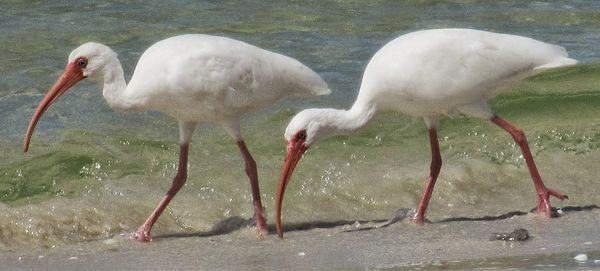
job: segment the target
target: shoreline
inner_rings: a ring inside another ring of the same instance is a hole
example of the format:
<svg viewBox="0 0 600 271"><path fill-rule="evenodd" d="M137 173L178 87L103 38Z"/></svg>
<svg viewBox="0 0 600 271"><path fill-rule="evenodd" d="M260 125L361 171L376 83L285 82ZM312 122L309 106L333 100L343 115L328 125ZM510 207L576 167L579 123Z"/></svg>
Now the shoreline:
<svg viewBox="0 0 600 271"><path fill-rule="evenodd" d="M588 269L600 269L600 214L600 208L593 206L566 208L561 217L548 219L532 214L519 214L512 216L500 216L493 218L458 218L451 221L435 221L422 227L414 225L404 220L384 227L378 227L382 221L312 223L293 225L287 225L283 240L279 240L273 230L269 236L257 237L255 229L247 227L231 232L176 234L158 236L150 243L133 242L120 235L110 239L86 242L49 249L36 249L24 251L3 253L0 257L4 270L216 270L283 270L380 269L440 269L453 270L498 267L502 268L551 269L560 270L584 267ZM511 232L516 228L528 229L530 239L522 242L490 241L490 236L497 232ZM590 258L585 262L578 262L573 259L578 253L586 253Z"/></svg>

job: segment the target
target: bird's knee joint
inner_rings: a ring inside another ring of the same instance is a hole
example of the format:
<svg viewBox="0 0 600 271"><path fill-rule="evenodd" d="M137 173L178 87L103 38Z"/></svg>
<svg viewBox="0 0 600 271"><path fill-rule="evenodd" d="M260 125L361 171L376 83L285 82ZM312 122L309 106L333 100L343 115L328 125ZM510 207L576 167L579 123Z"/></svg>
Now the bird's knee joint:
<svg viewBox="0 0 600 271"><path fill-rule="evenodd" d="M513 139L518 142L525 142L527 141L524 131L520 129L515 129L515 131L511 134L513 135Z"/></svg>

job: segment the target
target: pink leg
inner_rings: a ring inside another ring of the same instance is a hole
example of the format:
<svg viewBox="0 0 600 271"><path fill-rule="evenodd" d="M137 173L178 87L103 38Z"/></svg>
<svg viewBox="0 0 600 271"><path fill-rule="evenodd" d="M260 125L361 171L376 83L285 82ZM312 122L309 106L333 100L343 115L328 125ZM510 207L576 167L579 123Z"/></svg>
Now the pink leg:
<svg viewBox="0 0 600 271"><path fill-rule="evenodd" d="M422 225L424 222L425 213L429 203L433 190L435 183L440 172L442 166L442 162L436 128L430 128L429 133L432 156L430 168L430 175L421 199L415 214L412 219L414 223Z"/></svg>
<svg viewBox="0 0 600 271"><path fill-rule="evenodd" d="M490 120L503 129L510 133L514 140L519 144L535 186L536 191L538 195L538 200L537 213L544 213L548 218L553 216L549 199L550 195L556 197L562 200L567 199L567 196L556 191L546 188L537 169L529 148L527 140L522 130L514 126L497 116L495 116Z"/></svg>
<svg viewBox="0 0 600 271"><path fill-rule="evenodd" d="M245 170L250 182L252 193L253 199L254 213L256 224L258 230L261 235L268 235L268 229L265 221L264 212L261 201L261 197L259 188L256 162L255 161L248 150L244 141L240 139L237 144L245 161Z"/></svg>
<svg viewBox="0 0 600 271"><path fill-rule="evenodd" d="M180 145L180 150L178 170L176 175L173 179L171 188L167 192L163 198L159 203L155 209L147 219L138 229L131 238L136 240L141 241L147 242L152 240L151 234L151 230L154 224L167 206L184 184L185 184L187 176L187 166L189 143L185 143Z"/></svg>

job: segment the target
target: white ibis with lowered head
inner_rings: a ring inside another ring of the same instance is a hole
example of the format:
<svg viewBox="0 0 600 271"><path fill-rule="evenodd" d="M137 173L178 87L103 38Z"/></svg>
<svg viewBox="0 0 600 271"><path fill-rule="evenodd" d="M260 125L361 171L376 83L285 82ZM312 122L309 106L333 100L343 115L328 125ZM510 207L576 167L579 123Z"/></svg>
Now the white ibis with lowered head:
<svg viewBox="0 0 600 271"><path fill-rule="evenodd" d="M150 241L152 227L166 207L186 181L189 143L197 123L210 122L220 124L237 143L245 162L245 170L250 181L257 229L261 235L268 232L261 201L256 164L247 148L240 131L240 119L244 113L265 107L286 96L302 96L325 95L331 92L320 76L295 59L259 48L240 41L223 37L194 34L173 37L157 42L146 50L140 58L129 84L124 80L124 72L115 52L105 45L93 42L85 43L71 52L64 72L39 104L29 124L24 140L24 151L27 152L31 136L38 121L51 104L78 82L88 77L103 84L103 95L111 108L122 111L134 111L151 110L162 111L178 120L180 133L180 152L177 172L168 191L148 218L131 237L141 241Z"/></svg>
<svg viewBox="0 0 600 271"><path fill-rule="evenodd" d="M295 115L286 128L287 153L278 184L275 206L276 214L276 225L279 237L282 237L281 210L284 192L295 168L302 155L312 144L331 136L351 132L365 125L378 111L387 110L396 111L424 119L429 132L432 156L429 178L419 204L412 219L416 224L423 224L427 207L442 164L437 135L438 119L444 115L460 114L489 120L508 132L520 147L533 180L538 198L537 212L552 216L549 196L566 199L566 195L546 188L536 167L523 131L498 116L491 110L486 101L524 79L547 69L577 64L576 60L569 58L564 48L525 37L466 29L435 29L415 32L400 36L387 44L372 57L365 70L357 99L350 110L324 109L307 109Z"/></svg>

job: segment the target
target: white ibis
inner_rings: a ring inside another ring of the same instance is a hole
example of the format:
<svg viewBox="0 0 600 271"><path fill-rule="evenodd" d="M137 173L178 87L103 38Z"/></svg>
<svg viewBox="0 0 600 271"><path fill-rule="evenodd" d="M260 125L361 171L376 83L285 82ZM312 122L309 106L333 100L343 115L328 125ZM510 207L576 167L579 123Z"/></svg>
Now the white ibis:
<svg viewBox="0 0 600 271"><path fill-rule="evenodd" d="M115 53L107 46L93 42L85 43L71 52L64 72L52 87L37 108L30 122L24 140L24 151L27 152L31 136L38 121L47 108L76 83L88 77L103 84L103 97L113 109L124 111L154 110L163 112L178 120L180 133L180 152L177 172L168 191L148 218L131 237L141 241L150 241L152 227L166 207L186 181L189 143L197 123L210 122L221 125L237 143L245 162L245 170L250 181L257 229L260 234L267 234L258 182L256 163L248 150L240 132L240 118L244 113L265 107L286 96L308 96L330 94L329 88L319 75L295 59L259 48L237 40L209 35L190 34L173 37L157 42L146 50L140 58L130 82L126 84L122 67Z"/></svg>
<svg viewBox="0 0 600 271"><path fill-rule="evenodd" d="M546 188L538 172L523 132L497 115L491 110L486 101L527 77L547 69L577 64L576 60L569 58L564 48L525 37L466 29L436 29L415 32L403 35L388 43L373 56L365 70L357 99L350 110L324 109L307 109L294 116L286 129L287 153L280 177L276 197L276 225L279 237L282 237L281 208L285 189L299 160L307 149L318 141L334 135L352 132L365 125L378 111L385 110L398 111L424 120L429 132L432 156L429 178L420 202L412 219L416 224L423 224L427 207L442 164L437 135L438 120L441 116L460 114L489 120L508 132L519 145L533 180L538 197L537 212L550 217L552 213L549 197L553 196L562 200L567 198L565 194Z"/></svg>

